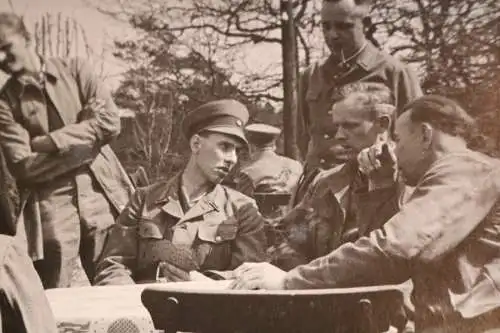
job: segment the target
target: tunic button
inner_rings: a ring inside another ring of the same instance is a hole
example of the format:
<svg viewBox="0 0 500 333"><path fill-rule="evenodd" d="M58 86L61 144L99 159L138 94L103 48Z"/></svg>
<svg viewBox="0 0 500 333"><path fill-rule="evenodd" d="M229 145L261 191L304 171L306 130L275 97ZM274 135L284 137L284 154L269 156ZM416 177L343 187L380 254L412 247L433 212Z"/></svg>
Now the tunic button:
<svg viewBox="0 0 500 333"><path fill-rule="evenodd" d="M324 138L327 139L331 138L330 137L328 134L324 134Z"/></svg>
<svg viewBox="0 0 500 333"><path fill-rule="evenodd" d="M320 163L323 164L326 162L325 159L320 159Z"/></svg>
<svg viewBox="0 0 500 333"><path fill-rule="evenodd" d="M215 239L216 242L221 242L222 241L222 237L220 236L216 236Z"/></svg>

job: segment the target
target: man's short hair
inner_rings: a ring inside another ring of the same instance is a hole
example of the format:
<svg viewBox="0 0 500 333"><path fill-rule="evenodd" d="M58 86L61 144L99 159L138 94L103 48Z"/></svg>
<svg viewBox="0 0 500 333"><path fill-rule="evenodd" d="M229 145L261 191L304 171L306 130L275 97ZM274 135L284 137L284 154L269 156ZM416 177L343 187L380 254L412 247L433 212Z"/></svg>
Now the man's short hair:
<svg viewBox="0 0 500 333"><path fill-rule="evenodd" d="M403 112L407 111L411 112L410 116L410 120L415 123L427 123L439 130L447 134L464 138L468 138L475 129L476 125L474 119L455 101L443 96L435 95L425 95L409 103L403 108Z"/></svg>
<svg viewBox="0 0 500 333"><path fill-rule="evenodd" d="M341 101L346 101L355 107L369 111L373 120L383 115L385 115L393 117L395 109L393 95L389 87L381 83L365 82L355 82L341 87L338 91L339 96L335 96Z"/></svg>
<svg viewBox="0 0 500 333"><path fill-rule="evenodd" d="M373 4L373 0L353 0L353 1L357 8L356 7L356 11L354 14L362 18L368 16L370 10ZM342 1L344 0L323 0L323 3L337 3Z"/></svg>
<svg viewBox="0 0 500 333"><path fill-rule="evenodd" d="M0 31L4 29L9 29L16 33L21 34L26 40L30 40L31 36L25 25L23 18L18 15L14 13L8 12L0 12Z"/></svg>
<svg viewBox="0 0 500 333"><path fill-rule="evenodd" d="M373 0L354 0L354 4L357 5L364 5L371 6L373 2ZM324 2L331 3L336 3L341 1L343 0L323 0Z"/></svg>

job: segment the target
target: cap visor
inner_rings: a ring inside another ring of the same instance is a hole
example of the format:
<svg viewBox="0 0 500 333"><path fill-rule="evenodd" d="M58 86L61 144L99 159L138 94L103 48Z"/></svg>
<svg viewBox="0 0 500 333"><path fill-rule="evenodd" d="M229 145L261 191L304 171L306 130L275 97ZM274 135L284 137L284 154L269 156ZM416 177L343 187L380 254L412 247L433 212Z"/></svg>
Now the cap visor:
<svg viewBox="0 0 500 333"><path fill-rule="evenodd" d="M208 127L203 129L203 130L224 134L226 134L237 138L246 144L248 144L248 142L244 134L243 129L231 126L216 126L214 127Z"/></svg>

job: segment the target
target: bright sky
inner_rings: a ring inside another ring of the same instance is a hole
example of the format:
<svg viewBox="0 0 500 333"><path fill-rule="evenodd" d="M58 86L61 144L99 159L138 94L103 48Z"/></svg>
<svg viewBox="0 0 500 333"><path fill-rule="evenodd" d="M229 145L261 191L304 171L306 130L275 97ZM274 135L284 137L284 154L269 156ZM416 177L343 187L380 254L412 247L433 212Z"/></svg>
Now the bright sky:
<svg viewBox="0 0 500 333"><path fill-rule="evenodd" d="M75 19L81 26L86 35L95 60L102 61L104 74L112 87L116 88L119 82L119 74L126 70L126 65L112 56L112 43L114 39L126 39L129 35L132 39L135 33L126 23L120 22L101 13L91 5L100 2L95 0L0 0L0 10L9 10L14 7L15 12L25 16L25 22L33 33L35 24L44 14L49 13L54 17L60 12L63 18L69 17ZM251 45L239 51L241 63L237 66L244 72L251 68L253 72L267 72L274 67L274 71L281 55L278 45ZM83 52L81 46L79 54Z"/></svg>

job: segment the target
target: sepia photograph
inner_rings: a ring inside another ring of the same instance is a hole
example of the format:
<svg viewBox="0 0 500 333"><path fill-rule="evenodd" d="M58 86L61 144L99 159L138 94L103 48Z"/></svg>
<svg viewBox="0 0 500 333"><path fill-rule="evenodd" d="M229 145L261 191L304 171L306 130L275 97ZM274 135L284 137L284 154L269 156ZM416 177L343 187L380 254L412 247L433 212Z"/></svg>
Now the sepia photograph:
<svg viewBox="0 0 500 333"><path fill-rule="evenodd" d="M0 0L0 333L500 333L500 0Z"/></svg>

